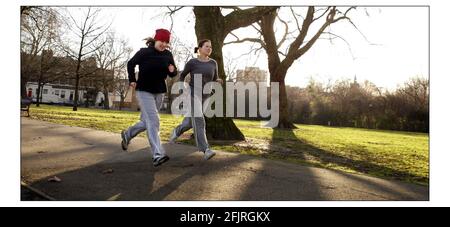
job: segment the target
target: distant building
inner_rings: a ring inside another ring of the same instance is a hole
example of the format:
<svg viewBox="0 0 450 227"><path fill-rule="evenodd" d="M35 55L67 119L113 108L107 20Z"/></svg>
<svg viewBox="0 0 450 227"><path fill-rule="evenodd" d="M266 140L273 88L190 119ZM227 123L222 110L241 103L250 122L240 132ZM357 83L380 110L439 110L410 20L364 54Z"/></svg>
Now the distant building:
<svg viewBox="0 0 450 227"><path fill-rule="evenodd" d="M54 56L50 50L48 61L53 64L48 71L45 72L45 76L40 76L38 70L31 70L25 71L28 75L29 79L24 88L26 96L32 98L33 102L37 101L37 94L39 90L38 83L41 82L40 96L40 102L50 104L63 104L72 105L75 98L75 77L76 61L69 57L64 57ZM78 104L87 106L103 107L105 102L102 85L100 81L103 76L109 77L108 80L116 76L111 70L102 70L98 68L96 61L94 57L90 57L81 62L82 67L88 74L79 81L79 89ZM126 91L128 88L128 79L122 79L117 81L115 85L109 88L110 92L108 94L109 108L119 109L121 97L119 90L126 96L123 101L122 107L135 110L139 109L131 102L137 102L134 97L134 89L129 89L128 94ZM26 60L29 55L25 53L21 53L21 57ZM32 61L37 61L41 58L39 56Z"/></svg>
<svg viewBox="0 0 450 227"><path fill-rule="evenodd" d="M116 86L114 87L118 88L113 92L109 92L108 96L109 104L109 108L113 109L117 109L138 110L138 103L136 98L135 91L134 89L129 88L129 84L128 79L120 79L119 81L118 79ZM100 91L97 95L95 103L95 105L99 107L103 107L103 102L104 104L105 97L104 93ZM123 102L121 107L120 109L121 95L125 96L124 97Z"/></svg>
<svg viewBox="0 0 450 227"><path fill-rule="evenodd" d="M256 83L256 93L259 94L261 88L268 88L267 84L268 80L268 72L257 67L245 67L245 69L240 69L236 71L236 79L235 83L238 82L247 83L252 82ZM249 105L250 101L249 96L251 94L245 94L245 117L242 118L256 118L254 117L250 117L249 110ZM234 102L235 116L237 116L237 102L238 98L237 91L234 91ZM257 105L259 105L259 96L256 97L257 100L252 100L257 102ZM256 119L262 119L258 111ZM262 81L265 85L262 87L258 86ZM268 89L267 92L268 93L268 97L270 97L270 90ZM241 98L243 97L238 97Z"/></svg>
<svg viewBox="0 0 450 227"><path fill-rule="evenodd" d="M29 79L23 85L23 90L20 91L26 93L24 94L35 102L37 101L38 91L40 91L40 103L57 104L73 104L75 97L75 77L76 61L69 57L54 56L52 51L44 51L45 60L42 60L42 55L33 58L28 54L21 52L21 60L28 59L27 63L21 66L21 74L26 72L26 75L20 75ZM92 102L95 98L97 65L94 57L89 57L81 62L82 71L83 70L90 72L89 77L86 77L80 80L78 92L78 104L92 104ZM40 61L44 61L47 65L42 66L49 69L40 72L39 69ZM31 65L28 70L23 70L27 65ZM37 88L40 84L41 89Z"/></svg>
<svg viewBox="0 0 450 227"><path fill-rule="evenodd" d="M267 82L268 74L268 72L257 67L245 67L245 69L240 69L236 71L236 82Z"/></svg>
<svg viewBox="0 0 450 227"><path fill-rule="evenodd" d="M41 89L41 102L51 104L73 104L74 97L75 91L75 87L71 85L65 84L49 83L44 85ZM26 85L27 97L30 97L35 103L37 98L38 86L37 82L28 82ZM79 100L84 100L87 93L87 91L83 89L79 89Z"/></svg>

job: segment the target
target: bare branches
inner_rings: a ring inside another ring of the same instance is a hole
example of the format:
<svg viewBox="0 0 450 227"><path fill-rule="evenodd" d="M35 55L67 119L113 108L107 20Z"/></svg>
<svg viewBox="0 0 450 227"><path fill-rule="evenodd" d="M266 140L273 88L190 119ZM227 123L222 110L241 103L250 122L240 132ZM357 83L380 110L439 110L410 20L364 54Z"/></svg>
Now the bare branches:
<svg viewBox="0 0 450 227"><path fill-rule="evenodd" d="M225 64L224 63L224 68L227 80L227 81L231 80L234 80L236 77L236 73L237 65L235 60L226 56L224 56Z"/></svg>
<svg viewBox="0 0 450 227"><path fill-rule="evenodd" d="M342 12L334 7L333 8L333 14L329 14L327 20L331 25L331 23L335 23L339 21L340 20L345 19L349 20L350 19L347 15L352 9L356 9L356 7L351 7L347 9L343 15L344 16L337 17L339 18L334 19L334 17L336 14L337 13L342 14Z"/></svg>
<svg viewBox="0 0 450 227"><path fill-rule="evenodd" d="M252 42L259 43L264 49L266 45L264 42L261 38L247 38L241 39L233 33L231 31L230 34L234 36L236 39L235 41L225 42L224 41L224 45L240 43L247 42Z"/></svg>
<svg viewBox="0 0 450 227"><path fill-rule="evenodd" d="M330 6L322 9L316 9L312 6L307 9L306 15L303 19L301 27L300 28L299 16L291 6L290 9L291 14L294 19L298 34L283 53L280 49L288 39L289 35L293 33L289 31L289 24L279 16L277 12L272 12L264 15L263 18L259 24L260 28L259 30L254 24L253 27L263 36L259 38L247 38L241 39L231 32L231 34L237 39L224 44L249 42L260 43L261 45L266 51L269 57L269 69L275 65L285 66L289 67L293 62L309 50L322 35L327 35L329 36L328 40L338 39L343 41L347 46L351 54L353 59L355 59L349 42L343 37L330 31L326 32L325 30L330 27L330 25L341 20L348 20L356 28L357 28L347 15L357 7L349 7L343 13L334 6ZM277 18L284 26L284 33L279 42L276 41L274 27L274 22ZM322 25L314 32L307 42L305 39L309 36L312 24L319 21L321 18L325 18ZM279 55L284 56L283 62L279 60Z"/></svg>
<svg viewBox="0 0 450 227"><path fill-rule="evenodd" d="M125 66L127 60L131 51L131 49L126 41L122 38L117 37L114 31L108 33L106 37L102 37L103 39L95 43L94 46L100 46L94 53L95 58L98 65L99 70L94 79L101 89L106 96L109 91L111 91L118 89L117 83L121 79L116 76ZM109 102L105 101L105 105L104 108L109 108Z"/></svg>
<svg viewBox="0 0 450 227"><path fill-rule="evenodd" d="M178 68L184 67L189 60L194 57L194 45L192 44L188 44L182 41L179 36L173 35L171 48L172 54L173 54L175 63Z"/></svg>
<svg viewBox="0 0 450 227"><path fill-rule="evenodd" d="M54 10L45 8L37 7L27 8L21 17L21 51L28 53L34 56L42 52L43 49L48 47L49 45L53 45L53 41L57 38L58 34L60 33L59 26L60 21L56 14Z"/></svg>
<svg viewBox="0 0 450 227"><path fill-rule="evenodd" d="M368 39L364 34L356 25L351 19L351 18L346 15L352 10L355 10L356 8L354 5L353 7L349 7L343 14L343 16L341 16L338 18L332 21L332 23L335 23L339 21L344 19L348 21L360 34L366 41L368 43L371 45L380 45L378 44L372 43L372 42L368 40ZM338 9L337 12L341 13L342 14ZM366 15L368 15L367 11L366 10Z"/></svg>
<svg viewBox="0 0 450 227"><path fill-rule="evenodd" d="M330 38L327 39L330 40L330 43L332 39L336 39L336 38L341 40L345 42L348 48L353 60L355 60L356 59L354 55L350 44L346 39L341 36L331 32L323 32L323 34L327 34L330 35Z"/></svg>
<svg viewBox="0 0 450 227"><path fill-rule="evenodd" d="M336 13L342 13L338 10L337 10L335 6L332 7L327 9L328 14L326 18L326 20L320 28L315 34L305 45L298 49L297 49L293 55L294 59L298 58L308 51L324 32L325 29L332 24L344 19L350 20L350 19L347 15L352 9L356 9L356 7L351 7L347 9L343 15L335 19ZM346 42L347 44L346 40L339 36L335 36L335 37L340 38ZM313 24L314 20L310 22ZM302 31L303 34L306 31ZM322 17L323 15L319 16Z"/></svg>
<svg viewBox="0 0 450 227"><path fill-rule="evenodd" d="M278 15L277 13L277 18L280 22L284 24L285 28L285 31L283 36L279 43L277 45L277 49L279 49L286 40L287 36L289 33L289 27L287 22L281 19Z"/></svg>
<svg viewBox="0 0 450 227"><path fill-rule="evenodd" d="M261 17L261 15L275 10L279 8L280 7L255 7L251 8L242 10L236 10L229 14L224 17L225 29L223 34L227 34L232 31L238 28L248 26L254 23L254 22L257 18Z"/></svg>
<svg viewBox="0 0 450 227"><path fill-rule="evenodd" d="M112 20L106 24L101 22L99 17L101 10L99 9L88 7L86 11L83 11L83 14L80 18L80 24L78 24L74 16L71 12L67 12L69 18L66 22L68 26L69 30L72 35L67 37L69 41L70 45L61 45L63 51L76 61L75 76L75 94L73 110L76 111L78 104L78 91L80 83L80 79L87 77L92 77L98 69L96 63L94 53L102 48L108 41L108 39L102 39L109 29L112 24ZM78 37L78 39L74 39L73 36ZM102 55L105 54L103 51Z"/></svg>
<svg viewBox="0 0 450 227"><path fill-rule="evenodd" d="M224 45L231 44L247 42L247 41L250 42L255 42L260 43L263 48L265 47L265 43L259 38L246 38L242 39L239 39L234 41L226 42L225 41Z"/></svg>
<svg viewBox="0 0 450 227"><path fill-rule="evenodd" d="M355 28L366 41L368 43L371 45L378 45L380 44L373 43L370 41L369 40L364 34L355 24L349 17L348 19L349 23Z"/></svg>
<svg viewBox="0 0 450 227"><path fill-rule="evenodd" d="M326 11L325 9L324 11L321 15L313 19L313 22L320 19L322 17L331 9L331 7L327 7ZM315 11L316 14L319 10L316 10L318 11Z"/></svg>
<svg viewBox="0 0 450 227"><path fill-rule="evenodd" d="M112 20L107 24L100 24L99 17L101 10L99 9L93 9L89 7L84 14L79 23L77 21L72 13L68 12L68 19L66 22L71 33L76 36L79 40L72 42L80 44L76 47L66 46L62 46L64 52L70 56L80 60L80 61L86 57L92 54L104 45L107 42L95 42L99 39L109 30L112 24Z"/></svg>
<svg viewBox="0 0 450 227"><path fill-rule="evenodd" d="M290 7L290 10L296 23L297 28L299 32L301 32L301 28L298 20L297 15L294 11L292 7Z"/></svg>
<svg viewBox="0 0 450 227"><path fill-rule="evenodd" d="M253 53L251 52L255 53L261 50L263 47L260 46L259 48L255 48L255 44L257 43L252 42L251 47L250 45L249 51L242 54L232 59L235 60L236 60L244 56L248 56L249 55Z"/></svg>
<svg viewBox="0 0 450 227"><path fill-rule="evenodd" d="M314 15L314 7L308 7L307 15L303 22L300 34L299 35L292 43L288 51L290 53L292 53L300 47L304 41L308 32L309 28L312 23Z"/></svg>
<svg viewBox="0 0 450 227"><path fill-rule="evenodd" d="M262 33L261 29L254 25L254 24L250 25L257 31L258 31L259 34L263 34ZM257 22L256 22L261 28L261 23L259 21Z"/></svg>
<svg viewBox="0 0 450 227"><path fill-rule="evenodd" d="M167 15L170 17L171 25L169 30L171 33L173 29L173 25L174 19L173 21L173 16L175 13L185 7L182 6L180 7L167 7L168 11L169 10L166 14Z"/></svg>
<svg viewBox="0 0 450 227"><path fill-rule="evenodd" d="M182 9L183 8L185 7L182 6L180 7L176 7L170 8L172 7L167 7L169 10L169 15L172 15L176 12Z"/></svg>

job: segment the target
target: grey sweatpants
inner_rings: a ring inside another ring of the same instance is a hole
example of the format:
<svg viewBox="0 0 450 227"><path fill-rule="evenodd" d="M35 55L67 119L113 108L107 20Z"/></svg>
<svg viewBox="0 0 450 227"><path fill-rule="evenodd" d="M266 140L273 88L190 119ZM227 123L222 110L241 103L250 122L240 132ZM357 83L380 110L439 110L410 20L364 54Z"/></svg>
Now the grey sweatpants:
<svg viewBox="0 0 450 227"><path fill-rule="evenodd" d="M154 159L161 157L165 155L165 151L161 143L159 132L160 126L160 121L158 112L162 105L164 93L157 94L153 94L149 92L143 91L136 91L136 96L138 100L141 113L140 120L139 122L129 128L125 133L129 141L143 131L147 130L147 135L150 146L151 151Z"/></svg>
<svg viewBox="0 0 450 227"><path fill-rule="evenodd" d="M204 116L201 113L201 117L185 117L180 125L178 125L174 130L177 137L178 137L193 127L195 137L196 145L200 151L205 152L209 147L206 135L206 125ZM190 110L191 112L191 116L195 116L193 112L192 107L193 107L199 110L203 113L203 108L202 110L203 105L199 98L195 96L191 96L191 106ZM203 99L205 103L208 100Z"/></svg>

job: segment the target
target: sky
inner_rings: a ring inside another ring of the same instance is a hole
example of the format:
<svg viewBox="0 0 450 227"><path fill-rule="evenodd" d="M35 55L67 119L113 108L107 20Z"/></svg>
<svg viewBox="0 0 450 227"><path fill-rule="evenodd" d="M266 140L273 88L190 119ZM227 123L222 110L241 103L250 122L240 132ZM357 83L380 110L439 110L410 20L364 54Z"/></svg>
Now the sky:
<svg viewBox="0 0 450 227"><path fill-rule="evenodd" d="M348 15L359 30L346 21L341 21L331 26L329 31L339 35L346 40L335 39L331 42L327 39L319 39L308 52L295 62L289 70L285 80L288 85L302 87L306 86L311 78L317 81L325 83L331 81L356 78L360 82L368 80L383 88L392 90L409 79L416 76L428 78L429 29L428 12L428 7L365 7L351 11ZM112 27L119 35L128 40L133 49L133 53L144 46L143 38L154 35L154 31L158 28L170 29L171 21L168 16L164 16L165 8L157 7L105 7L102 12L105 19L113 19ZM267 57L264 51L245 55L256 44L248 43L226 45L223 49L224 59L232 59L238 70L248 66L255 66L267 71ZM172 32L186 45L194 47L197 43L194 29L195 18L191 7L185 7L177 12L174 16ZM280 10L279 14L282 19L288 21L292 31L296 27L288 6ZM250 37L256 37L257 33L252 27L237 29L234 33L241 38ZM285 27L277 21L275 27L278 40L282 35ZM298 7L294 10L303 16L306 12L306 8ZM229 34L225 41L231 41L235 38ZM317 29L317 25L310 28L313 30Z"/></svg>

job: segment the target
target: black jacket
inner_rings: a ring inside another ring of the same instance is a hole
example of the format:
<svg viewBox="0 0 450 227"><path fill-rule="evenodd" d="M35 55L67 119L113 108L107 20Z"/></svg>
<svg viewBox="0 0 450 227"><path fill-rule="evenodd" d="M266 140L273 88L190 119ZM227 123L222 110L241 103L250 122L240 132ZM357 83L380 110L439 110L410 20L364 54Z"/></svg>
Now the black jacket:
<svg viewBox="0 0 450 227"><path fill-rule="evenodd" d="M175 68L174 72L170 73L167 67L171 64L175 66L175 65L172 53L168 49L161 52L157 50L153 46L146 48L142 48L128 61L127 68L129 80L130 83L133 82L137 82L136 90L146 91L152 93L165 93L167 90L165 80L169 74L170 77L175 77L177 74L177 69ZM135 65L139 65L139 71L138 80L136 81L135 70Z"/></svg>

